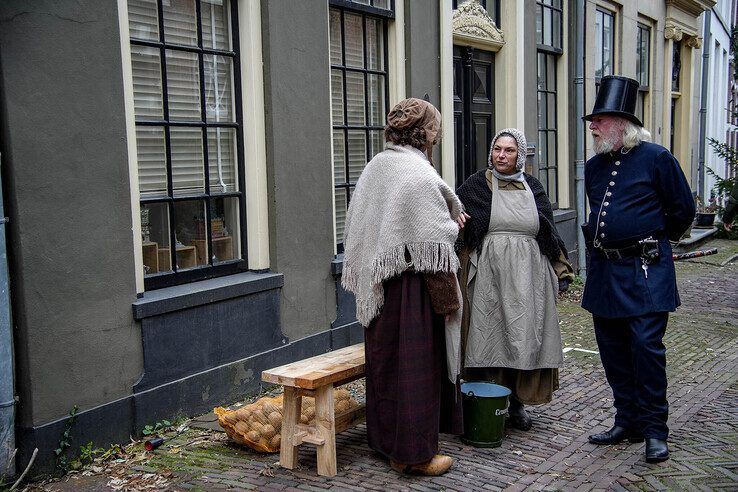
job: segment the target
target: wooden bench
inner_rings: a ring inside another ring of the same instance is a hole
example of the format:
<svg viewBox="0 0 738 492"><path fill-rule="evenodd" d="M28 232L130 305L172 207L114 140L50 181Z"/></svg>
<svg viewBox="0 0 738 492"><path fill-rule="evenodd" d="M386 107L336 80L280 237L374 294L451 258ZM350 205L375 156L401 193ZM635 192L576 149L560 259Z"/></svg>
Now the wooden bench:
<svg viewBox="0 0 738 492"><path fill-rule="evenodd" d="M334 387L363 377L365 365L364 354L364 344L362 343L264 371L262 375L262 381L284 385L283 416L280 451L280 465L292 470L298 462L298 446L303 443L311 443L316 445L318 474L322 476L334 476L337 472L335 438L336 434L364 420L365 416L365 409L364 405L336 416L334 412ZM300 423L302 396L310 396L315 398L315 416L314 423L309 425Z"/></svg>

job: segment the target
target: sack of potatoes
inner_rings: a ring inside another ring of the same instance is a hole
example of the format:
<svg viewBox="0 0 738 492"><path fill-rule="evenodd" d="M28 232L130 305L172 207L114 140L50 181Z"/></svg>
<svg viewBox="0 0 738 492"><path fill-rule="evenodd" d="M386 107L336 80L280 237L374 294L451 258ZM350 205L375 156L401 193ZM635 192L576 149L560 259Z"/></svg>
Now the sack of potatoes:
<svg viewBox="0 0 738 492"><path fill-rule="evenodd" d="M220 407L215 407L214 412L218 418L219 425L224 429L229 438L239 444L245 445L257 451L269 453L279 452L281 440L281 432L283 405L283 396L273 397L263 397L253 403L235 410L230 410ZM334 390L334 411L337 416L358 406L358 402L352 398L349 392L344 389ZM310 424L314 421L315 413L315 403L312 397L303 397L301 410L300 423Z"/></svg>

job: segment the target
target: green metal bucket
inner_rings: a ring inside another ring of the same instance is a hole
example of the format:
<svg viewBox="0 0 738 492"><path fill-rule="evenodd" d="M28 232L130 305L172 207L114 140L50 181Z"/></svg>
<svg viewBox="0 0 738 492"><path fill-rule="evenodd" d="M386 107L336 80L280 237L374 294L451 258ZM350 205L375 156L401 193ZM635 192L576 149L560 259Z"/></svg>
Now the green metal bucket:
<svg viewBox="0 0 738 492"><path fill-rule="evenodd" d="M473 381L475 382L465 382L461 384L464 424L464 434L460 439L465 443L478 447L497 447L501 445L504 434L504 420L508 410L508 397L511 393L510 389L500 385L488 382Z"/></svg>

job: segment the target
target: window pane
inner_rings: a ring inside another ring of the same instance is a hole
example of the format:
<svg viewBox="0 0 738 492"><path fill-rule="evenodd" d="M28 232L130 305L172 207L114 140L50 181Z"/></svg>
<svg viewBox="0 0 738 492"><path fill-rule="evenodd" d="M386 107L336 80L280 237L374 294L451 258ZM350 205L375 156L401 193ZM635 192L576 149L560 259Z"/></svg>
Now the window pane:
<svg viewBox="0 0 738 492"><path fill-rule="evenodd" d="M334 181L336 185L343 184L346 182L345 162L345 151L344 130L333 130L333 154L334 176Z"/></svg>
<svg viewBox="0 0 738 492"><path fill-rule="evenodd" d="M163 197L167 195L166 152L164 131L162 127L139 127L136 130L139 191L143 198Z"/></svg>
<svg viewBox="0 0 738 492"><path fill-rule="evenodd" d="M164 33L166 43L197 46L197 24L195 4L195 0L168 0L163 3Z"/></svg>
<svg viewBox="0 0 738 492"><path fill-rule="evenodd" d="M175 196L180 195L198 193L204 193L204 167L202 143L202 129L176 128L170 128L170 139L172 162L172 178Z"/></svg>
<svg viewBox="0 0 738 492"><path fill-rule="evenodd" d="M335 203L336 239L337 243L342 243L344 238L345 223L347 207L347 197L345 188L335 188Z"/></svg>
<svg viewBox="0 0 738 492"><path fill-rule="evenodd" d="M650 52L650 29L644 29L641 30L641 37L640 44L641 56L639 57L641 62L641 76L638 80L642 86L648 86L650 81L649 80Z"/></svg>
<svg viewBox="0 0 738 492"><path fill-rule="evenodd" d="M550 46L552 46L552 14L551 9L547 8L543 8L543 44Z"/></svg>
<svg viewBox="0 0 738 492"><path fill-rule="evenodd" d="M198 257L198 252L195 241L198 239L198 234L202 237L203 224L206 216L205 203L203 200L189 200L174 203L175 225L175 230L177 270L184 270L207 264L207 256Z"/></svg>
<svg viewBox="0 0 738 492"><path fill-rule="evenodd" d="M129 33L132 38L154 41L159 41L158 17L156 0L128 0Z"/></svg>
<svg viewBox="0 0 738 492"><path fill-rule="evenodd" d="M229 0L202 0L201 5L202 33L203 39L203 46L210 49L227 50L231 50L230 15L230 4Z"/></svg>
<svg viewBox="0 0 738 492"><path fill-rule="evenodd" d="M551 54L546 54L546 72L547 70L546 78L546 90L552 91L556 88L555 84L556 78L556 57Z"/></svg>
<svg viewBox="0 0 738 492"><path fill-rule="evenodd" d="M211 224L210 231L212 247L212 260L213 264L240 258L240 241L239 232L241 228L239 221L239 200L236 196L211 199ZM207 249L207 242L203 239L194 240L198 253L198 262L207 263L207 257L205 253Z"/></svg>
<svg viewBox="0 0 738 492"><path fill-rule="evenodd" d="M166 50L168 100L169 104L169 119L174 120L201 120L201 115L198 58L197 54L182 51Z"/></svg>
<svg viewBox="0 0 738 492"><path fill-rule="evenodd" d="M548 183L547 192L550 202L557 202L557 168L548 168Z"/></svg>
<svg viewBox="0 0 738 492"><path fill-rule="evenodd" d="M341 15L340 11L331 8L330 13L330 63L333 65L342 65L341 38Z"/></svg>
<svg viewBox="0 0 738 492"><path fill-rule="evenodd" d="M595 77L600 78L603 76L602 70L603 30L603 13L598 10L595 17L595 48L594 52L595 56Z"/></svg>
<svg viewBox="0 0 738 492"><path fill-rule="evenodd" d="M538 112L538 125L539 129L546 127L547 103L547 98L545 92L540 92L539 90L538 95L538 102L537 106Z"/></svg>
<svg viewBox="0 0 738 492"><path fill-rule="evenodd" d="M554 93L547 94L548 100L548 104L547 127L550 129L556 128L556 94Z"/></svg>
<svg viewBox="0 0 738 492"><path fill-rule="evenodd" d="M349 181L354 184L358 179L367 162L366 149L366 133L363 131L348 131L349 163Z"/></svg>
<svg viewBox="0 0 738 492"><path fill-rule="evenodd" d="M231 122L235 121L235 111L233 106L235 98L233 91L233 61L230 57L226 57L217 55L204 55L203 61L204 65L206 108L206 117L209 122Z"/></svg>
<svg viewBox="0 0 738 492"><path fill-rule="evenodd" d="M373 0L372 5L376 7L385 9L389 9L389 0Z"/></svg>
<svg viewBox="0 0 738 492"><path fill-rule="evenodd" d="M548 104L548 100L546 92L538 92L538 114L539 118L538 122L539 128L546 128L547 126Z"/></svg>
<svg viewBox="0 0 738 492"><path fill-rule="evenodd" d="M134 96L134 111L137 119L163 119L163 97L161 77L160 51L154 48L132 45L131 50Z"/></svg>
<svg viewBox="0 0 738 492"><path fill-rule="evenodd" d="M547 134L548 152L546 165L549 167L557 167L557 144L556 139L557 135L555 131L549 131ZM550 198L554 199L555 195Z"/></svg>
<svg viewBox="0 0 738 492"><path fill-rule="evenodd" d="M645 124L644 117L645 100L645 96L646 92L642 91L639 91L636 103L635 115L641 120L641 122Z"/></svg>
<svg viewBox="0 0 738 492"><path fill-rule="evenodd" d="M363 32L362 16L344 12L344 25L345 47L346 66L353 67L364 68Z"/></svg>
<svg viewBox="0 0 738 492"><path fill-rule="evenodd" d="M546 54L542 52L538 52L537 74L537 78L538 90L545 90L546 86Z"/></svg>
<svg viewBox="0 0 738 492"><path fill-rule="evenodd" d="M369 139L370 149L370 158L373 158L375 155L383 150L385 145L384 132L383 130L373 130L369 132L370 141Z"/></svg>
<svg viewBox="0 0 738 492"><path fill-rule="evenodd" d="M538 44L543 44L543 23L542 6L536 2L536 38Z"/></svg>
<svg viewBox="0 0 738 492"><path fill-rule="evenodd" d="M544 189L548 190L548 181L547 176L548 178L548 174L545 170L538 173L538 178L544 188Z"/></svg>
<svg viewBox="0 0 738 492"><path fill-rule="evenodd" d="M343 76L341 70L331 70L331 97L332 119L333 125L344 125L343 85Z"/></svg>
<svg viewBox="0 0 738 492"><path fill-rule="evenodd" d="M613 25L613 17L610 15L604 15L603 22L603 51L602 55L603 65L603 75L613 75L613 40L614 36Z"/></svg>
<svg viewBox="0 0 738 492"><path fill-rule="evenodd" d="M385 65L384 60L384 20L372 18L367 18L367 48L368 68L374 70L383 70Z"/></svg>
<svg viewBox="0 0 738 492"><path fill-rule="evenodd" d="M385 78L381 75L370 75L368 77L368 92L369 114L369 125L383 126L385 121L385 116L386 112L385 105Z"/></svg>
<svg viewBox="0 0 738 492"><path fill-rule="evenodd" d="M548 148L548 143L546 133L545 131L539 131L538 155L539 159L539 167L545 167L548 160L547 150Z"/></svg>
<svg viewBox="0 0 738 492"><path fill-rule="evenodd" d="M552 46L556 48L562 48L562 41L561 37L562 29L562 18L561 13L557 11L552 11Z"/></svg>
<svg viewBox="0 0 738 492"><path fill-rule="evenodd" d="M347 108L347 123L350 125L365 125L364 73L346 72Z"/></svg>
<svg viewBox="0 0 738 492"><path fill-rule="evenodd" d="M166 203L143 203L141 206L141 219L142 245L144 272L147 275L158 273L171 271L170 248L169 250L170 239L169 220L168 207Z"/></svg>
<svg viewBox="0 0 738 492"><path fill-rule="evenodd" d="M238 191L237 157L236 144L236 130L233 128L208 128L208 157L210 194L233 192Z"/></svg>

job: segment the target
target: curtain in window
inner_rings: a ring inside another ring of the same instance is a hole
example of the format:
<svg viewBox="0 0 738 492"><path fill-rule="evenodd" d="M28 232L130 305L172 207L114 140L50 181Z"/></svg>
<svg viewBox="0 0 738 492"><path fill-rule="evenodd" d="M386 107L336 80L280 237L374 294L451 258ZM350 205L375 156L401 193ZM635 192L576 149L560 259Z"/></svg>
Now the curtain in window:
<svg viewBox="0 0 738 492"><path fill-rule="evenodd" d="M163 113L163 78L160 50L154 47L131 45L136 121L194 122L202 120L199 55L202 57L205 85L205 109L207 122L235 122L233 64L229 57L207 54L202 55L174 48L165 49L166 85L168 96L169 115ZM203 132L198 128L171 127L172 187L174 196L204 192ZM167 196L166 156L164 130L163 126L137 126L139 187L142 198ZM238 191L236 165L235 130L230 128L209 128L207 132L211 193ZM195 0L171 0L164 3L164 39L167 44L195 46L197 42L197 30ZM221 0L202 1L201 10L204 48L226 50L231 49L228 13ZM159 41L158 15L155 0L129 0L130 38L152 41Z"/></svg>

